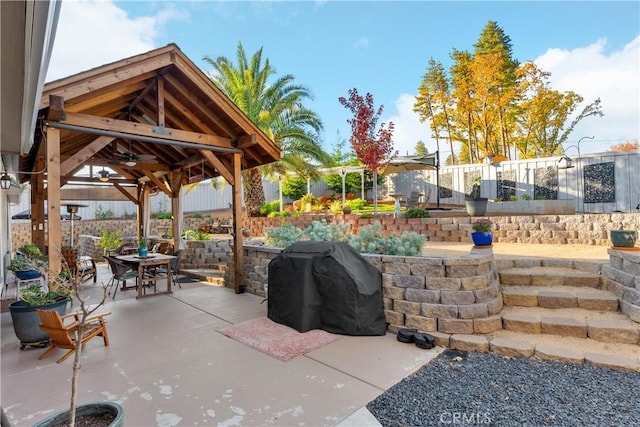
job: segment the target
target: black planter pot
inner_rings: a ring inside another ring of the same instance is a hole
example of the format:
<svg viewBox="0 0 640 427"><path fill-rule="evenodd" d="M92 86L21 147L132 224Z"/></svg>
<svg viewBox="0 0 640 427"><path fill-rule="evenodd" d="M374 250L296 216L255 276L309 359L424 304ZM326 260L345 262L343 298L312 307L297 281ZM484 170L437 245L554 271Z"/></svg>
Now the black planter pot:
<svg viewBox="0 0 640 427"><path fill-rule="evenodd" d="M478 198L474 199L466 199L465 204L467 212L470 216L481 216L485 215L486 210L488 201L488 198Z"/></svg>
<svg viewBox="0 0 640 427"><path fill-rule="evenodd" d="M9 305L10 312L16 337L20 340L22 350L28 347L43 347L48 346L49 336L39 328L40 319L37 313L36 309L52 310L56 311L61 315L66 314L67 299L63 299L46 305L34 306L30 306L21 299Z"/></svg>
<svg viewBox="0 0 640 427"><path fill-rule="evenodd" d="M80 405L76 407L76 419L81 416L89 416L93 415L97 417L107 415L113 415L114 417L113 421L108 424L104 424L105 427L119 427L124 425L124 410L122 406L114 402L93 402ZM69 422L69 410L67 409L55 413L34 425L34 427L45 427L59 425L64 425ZM98 426L102 424L94 424Z"/></svg>
<svg viewBox="0 0 640 427"><path fill-rule="evenodd" d="M610 230L610 237L613 247L634 247L637 237L636 231L632 230Z"/></svg>

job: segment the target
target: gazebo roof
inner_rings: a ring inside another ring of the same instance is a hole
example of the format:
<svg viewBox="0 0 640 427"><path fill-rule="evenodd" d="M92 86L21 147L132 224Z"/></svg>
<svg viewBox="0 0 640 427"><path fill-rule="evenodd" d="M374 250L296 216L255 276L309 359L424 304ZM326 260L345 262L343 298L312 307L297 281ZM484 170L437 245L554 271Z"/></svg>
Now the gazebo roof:
<svg viewBox="0 0 640 427"><path fill-rule="evenodd" d="M44 125L60 129L60 181L63 186L84 166L109 167L123 176L122 182L146 182L148 187L164 189L170 173L181 172L182 185L222 175L229 180L233 153L242 152L242 168L246 169L276 161L280 158L280 149L258 128L248 118L174 43L167 46L54 81L45 85L38 116L39 122L31 151L22 160L21 170L34 170L40 146L45 143ZM29 177L21 176L22 182Z"/></svg>

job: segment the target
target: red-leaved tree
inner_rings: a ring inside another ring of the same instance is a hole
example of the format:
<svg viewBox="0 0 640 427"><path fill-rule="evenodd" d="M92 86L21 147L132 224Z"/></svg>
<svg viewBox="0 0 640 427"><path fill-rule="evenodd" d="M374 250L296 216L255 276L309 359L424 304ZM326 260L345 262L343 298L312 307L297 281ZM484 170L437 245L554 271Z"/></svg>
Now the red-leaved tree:
<svg viewBox="0 0 640 427"><path fill-rule="evenodd" d="M357 157L373 176L374 212L377 212L377 171L388 164L398 153L394 148L392 138L394 127L393 122L383 123L377 128L378 121L383 111L382 105L376 110L374 106L373 96L368 92L364 97L359 94L356 87L348 91L349 98L340 97L339 102L353 113L354 118L347 120L351 127L352 131L350 142Z"/></svg>

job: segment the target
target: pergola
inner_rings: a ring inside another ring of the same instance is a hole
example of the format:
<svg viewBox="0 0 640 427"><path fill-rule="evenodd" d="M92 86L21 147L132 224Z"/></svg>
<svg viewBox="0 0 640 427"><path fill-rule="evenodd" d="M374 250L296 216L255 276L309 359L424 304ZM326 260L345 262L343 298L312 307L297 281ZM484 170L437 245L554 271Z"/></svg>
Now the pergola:
<svg viewBox="0 0 640 427"><path fill-rule="evenodd" d="M180 237L182 220L181 189L183 185L221 176L232 186L233 233L235 265L242 266L242 193L241 170L273 162L280 158L280 149L246 117L174 43L170 45L45 84L33 144L30 153L22 157L19 179L31 183L32 241L43 249L45 245L45 199L48 213L48 248L61 248L61 188L71 181L79 181L74 175L85 166L102 168L107 167L117 172L122 178L109 177L109 183L137 206L138 235L147 235L149 215L149 195L161 191L172 199L172 230L176 247L183 244ZM59 251L49 250L49 264L52 271L59 271L61 264ZM235 268L234 291L242 292L242 268ZM87 183L100 183L100 176L84 178Z"/></svg>

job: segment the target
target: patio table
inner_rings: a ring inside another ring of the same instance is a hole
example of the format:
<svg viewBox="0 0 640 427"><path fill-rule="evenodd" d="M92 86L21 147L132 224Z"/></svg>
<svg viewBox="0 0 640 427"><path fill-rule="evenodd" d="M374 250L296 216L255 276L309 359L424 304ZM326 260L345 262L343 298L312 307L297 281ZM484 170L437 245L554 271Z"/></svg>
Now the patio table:
<svg viewBox="0 0 640 427"><path fill-rule="evenodd" d="M120 255L115 258L122 262L128 264L136 265L138 269L138 294L136 298L141 298L145 296L168 294L172 294L172 289L170 267L171 260L175 259L175 256L156 253L152 253L147 256L131 255ZM155 282L159 277L167 279L167 291L157 292L147 295L143 294L143 288L145 284ZM158 275L157 271L160 266L165 266L167 274Z"/></svg>

